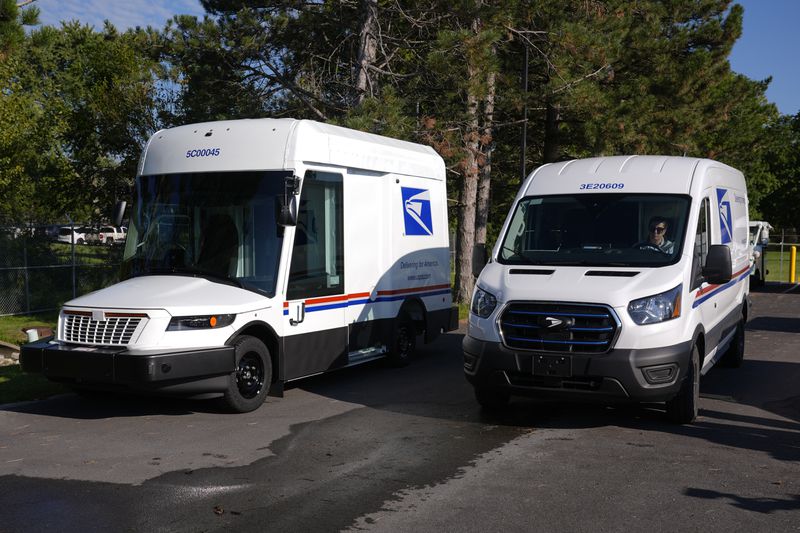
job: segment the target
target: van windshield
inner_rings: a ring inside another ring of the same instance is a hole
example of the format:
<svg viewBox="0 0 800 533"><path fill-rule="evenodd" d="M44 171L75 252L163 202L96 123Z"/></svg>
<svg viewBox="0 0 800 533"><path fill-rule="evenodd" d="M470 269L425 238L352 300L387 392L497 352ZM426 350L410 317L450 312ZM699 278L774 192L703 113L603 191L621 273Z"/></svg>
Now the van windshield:
<svg viewBox="0 0 800 533"><path fill-rule="evenodd" d="M135 199L122 266L123 278L152 274L170 274L200 276L213 281L229 283L273 297L283 237L282 228L276 225L276 203L284 188L284 178L291 175L289 171L268 172L247 172L198 173L142 176L136 179Z"/></svg>
<svg viewBox="0 0 800 533"><path fill-rule="evenodd" d="M545 196L523 198L517 205L500 249L498 260L504 264L572 265L626 267L663 266L677 262L683 246L690 202L689 196L650 194L604 193L600 194Z"/></svg>

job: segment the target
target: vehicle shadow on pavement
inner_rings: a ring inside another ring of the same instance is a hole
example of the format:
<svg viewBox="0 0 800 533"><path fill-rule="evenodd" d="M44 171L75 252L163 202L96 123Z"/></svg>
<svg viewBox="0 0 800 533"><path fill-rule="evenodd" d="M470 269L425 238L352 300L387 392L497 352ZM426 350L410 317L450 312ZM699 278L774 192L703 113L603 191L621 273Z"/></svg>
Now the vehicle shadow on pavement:
<svg viewBox="0 0 800 533"><path fill-rule="evenodd" d="M790 333L800 333L800 318L760 316L748 321L746 330L752 331L783 332Z"/></svg>
<svg viewBox="0 0 800 533"><path fill-rule="evenodd" d="M726 499L730 500L730 505L744 510L767 514L777 511L788 511L800 509L800 495L795 495L788 499L769 498L765 497L749 498L734 494L695 488L689 488L683 493L687 496L704 499Z"/></svg>
<svg viewBox="0 0 800 533"><path fill-rule="evenodd" d="M224 406L214 400L189 400L177 398L148 396L138 396L108 393L108 394L99 393L86 396L75 394L65 394L38 401L11 404L0 406L0 411L5 411L81 420L94 420L110 418L132 418L155 415L170 416L181 416L198 412L207 413L225 413Z"/></svg>

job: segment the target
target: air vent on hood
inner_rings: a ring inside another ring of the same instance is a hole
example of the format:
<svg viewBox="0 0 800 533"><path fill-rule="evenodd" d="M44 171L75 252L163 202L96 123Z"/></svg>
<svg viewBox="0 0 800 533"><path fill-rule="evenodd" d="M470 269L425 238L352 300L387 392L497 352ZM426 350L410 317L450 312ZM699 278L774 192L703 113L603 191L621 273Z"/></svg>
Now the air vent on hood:
<svg viewBox="0 0 800 533"><path fill-rule="evenodd" d="M587 271L584 276L614 277L633 277L640 273L637 271Z"/></svg>
<svg viewBox="0 0 800 533"><path fill-rule="evenodd" d="M545 270L523 269L510 269L509 273L512 274L536 275L549 275L553 274L556 270Z"/></svg>

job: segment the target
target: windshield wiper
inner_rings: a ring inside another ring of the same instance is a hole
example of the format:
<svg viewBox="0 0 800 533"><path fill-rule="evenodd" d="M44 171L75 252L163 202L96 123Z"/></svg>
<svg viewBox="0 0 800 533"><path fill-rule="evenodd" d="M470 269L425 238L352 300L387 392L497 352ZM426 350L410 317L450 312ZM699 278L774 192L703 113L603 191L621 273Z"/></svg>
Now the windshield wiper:
<svg viewBox="0 0 800 533"><path fill-rule="evenodd" d="M541 262L533 259L526 255L521 251L510 248L506 246L502 246L502 249L512 253L514 257L515 256L520 258L524 260L529 264L534 265L538 265L542 264ZM511 258L504 258L505 260L509 260Z"/></svg>

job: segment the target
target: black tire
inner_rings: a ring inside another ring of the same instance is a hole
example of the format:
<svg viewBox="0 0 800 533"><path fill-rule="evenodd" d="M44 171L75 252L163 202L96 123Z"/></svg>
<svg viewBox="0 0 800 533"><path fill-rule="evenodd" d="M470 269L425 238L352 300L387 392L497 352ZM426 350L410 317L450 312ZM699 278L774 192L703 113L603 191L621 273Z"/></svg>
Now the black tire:
<svg viewBox="0 0 800 533"><path fill-rule="evenodd" d="M688 370L677 395L666 403L666 412L669 419L674 422L680 424L687 424L693 422L697 417L699 405L700 357L698 345L695 345L692 350L691 359L688 366Z"/></svg>
<svg viewBox="0 0 800 533"><path fill-rule="evenodd" d="M392 366L397 367L407 366L410 362L415 350L416 340L416 332L413 321L407 314L401 313L398 317L397 322L392 337L392 344L386 361Z"/></svg>
<svg viewBox="0 0 800 533"><path fill-rule="evenodd" d="M228 388L223 395L225 404L233 411L237 413L243 413L255 410L264 403L271 383L272 375L272 364L269 351L262 341L254 337L245 335L237 338L234 343L235 352L236 370L230 375Z"/></svg>
<svg viewBox="0 0 800 533"><path fill-rule="evenodd" d="M731 343L720 361L723 366L731 368L738 368L742 366L744 358L745 346L745 320L743 316L737 324L735 333Z"/></svg>
<svg viewBox="0 0 800 533"><path fill-rule="evenodd" d="M479 386L475 386L475 396L477 401L481 407L489 411L498 411L503 409L508 406L510 399L510 395L506 392L497 389Z"/></svg>

